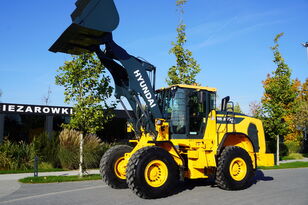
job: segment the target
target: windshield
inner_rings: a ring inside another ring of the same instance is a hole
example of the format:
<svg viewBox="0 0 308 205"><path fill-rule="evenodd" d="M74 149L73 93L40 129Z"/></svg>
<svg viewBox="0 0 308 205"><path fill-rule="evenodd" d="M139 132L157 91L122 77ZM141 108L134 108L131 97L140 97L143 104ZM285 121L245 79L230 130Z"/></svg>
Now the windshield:
<svg viewBox="0 0 308 205"><path fill-rule="evenodd" d="M174 105L178 106L174 103L178 101L178 98L185 98L184 94L185 94L183 89L177 88L171 88L171 89L160 91L157 95L158 102L161 110L165 119L170 119L171 114L173 109L174 109Z"/></svg>
<svg viewBox="0 0 308 205"><path fill-rule="evenodd" d="M211 110L215 109L215 93L203 90L188 89L186 88L173 87L173 88L165 90L160 91L157 95L158 100L160 108L162 112L163 117L170 123L170 134L173 139L183 139L188 137L196 139L198 138L202 138L206 124L208 115Z"/></svg>
<svg viewBox="0 0 308 205"><path fill-rule="evenodd" d="M170 120L173 133L183 134L186 133L185 119L186 115L186 95L187 89L177 88L170 88L172 89L165 90L161 92L158 94L159 104L165 119Z"/></svg>

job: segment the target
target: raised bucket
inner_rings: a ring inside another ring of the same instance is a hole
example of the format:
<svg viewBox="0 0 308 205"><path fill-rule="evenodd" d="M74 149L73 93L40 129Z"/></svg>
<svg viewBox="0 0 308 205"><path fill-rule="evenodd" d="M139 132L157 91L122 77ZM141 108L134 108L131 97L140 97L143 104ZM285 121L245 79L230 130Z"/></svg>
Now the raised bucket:
<svg viewBox="0 0 308 205"><path fill-rule="evenodd" d="M61 52L71 54L81 54L87 52L89 52L88 48L97 45L101 44L100 41L101 37L107 32L111 32L116 29L119 23L119 16L113 0L78 0L75 4L76 8L71 15L72 23L62 34L50 48L49 51L56 52Z"/></svg>

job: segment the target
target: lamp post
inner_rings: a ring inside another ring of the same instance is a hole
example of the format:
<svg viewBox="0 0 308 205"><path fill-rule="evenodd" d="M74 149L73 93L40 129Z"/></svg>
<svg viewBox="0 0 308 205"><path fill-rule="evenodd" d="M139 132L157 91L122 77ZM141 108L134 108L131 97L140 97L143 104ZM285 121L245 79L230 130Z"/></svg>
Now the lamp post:
<svg viewBox="0 0 308 205"><path fill-rule="evenodd" d="M308 57L308 40L306 43L302 43L302 47L303 46L306 48L307 52L307 59Z"/></svg>

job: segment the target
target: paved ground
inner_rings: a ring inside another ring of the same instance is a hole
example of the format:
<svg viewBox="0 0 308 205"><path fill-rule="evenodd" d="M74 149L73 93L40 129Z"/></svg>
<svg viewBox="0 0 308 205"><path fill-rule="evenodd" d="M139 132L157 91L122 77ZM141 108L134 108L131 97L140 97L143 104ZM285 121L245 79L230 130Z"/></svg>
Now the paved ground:
<svg viewBox="0 0 308 205"><path fill-rule="evenodd" d="M43 184L18 184L19 187L13 193L0 197L0 205L5 204L39 205L54 204L72 204L76 205L81 204L98 204L102 205L131 204L141 204L145 205L150 204L157 204L161 205L168 204L180 205L195 204L239 204L237 205L255 204L262 205L275 204L288 205L286 204L299 205L308 205L308 168L299 168L297 169L273 170L258 171L255 184L246 190L238 191L225 191L218 188L207 182L198 183L194 182L183 184L175 191L175 194L166 198L153 200L144 200L139 198L128 189L120 190L115 190L108 187L101 181L73 182L69 183ZM14 180L5 181L0 179L0 187L4 186L8 188L11 186L9 181L14 182Z"/></svg>
<svg viewBox="0 0 308 205"><path fill-rule="evenodd" d="M7 180L16 180L27 177L33 177L34 174L32 173L21 173L19 174L0 174L0 181ZM68 171L52 172L39 172L38 175L41 176L64 176L73 175L77 175L80 173L76 170L72 171ZM92 174L98 174L99 172L99 170L88 170L87 173ZM0 186L1 188L1 184Z"/></svg>
<svg viewBox="0 0 308 205"><path fill-rule="evenodd" d="M303 158L305 159L295 160L283 160L279 162L281 163L286 163L299 161L308 162L308 158Z"/></svg>
<svg viewBox="0 0 308 205"><path fill-rule="evenodd" d="M22 173L20 174L0 174L0 198L1 198L14 192L20 188L22 186L21 185L18 181L18 179L21 179L27 177L32 177L33 175L33 173ZM74 175L78 175L78 171L63 171L59 172L41 172L40 171L39 176L63 176ZM99 170L89 170L88 173L91 174L98 174L99 172Z"/></svg>

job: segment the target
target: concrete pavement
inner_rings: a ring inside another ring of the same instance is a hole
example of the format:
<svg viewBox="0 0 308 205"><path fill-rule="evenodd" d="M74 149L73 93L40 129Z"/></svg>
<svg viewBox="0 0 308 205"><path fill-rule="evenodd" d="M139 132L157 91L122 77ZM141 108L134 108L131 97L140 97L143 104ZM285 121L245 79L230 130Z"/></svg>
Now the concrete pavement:
<svg viewBox="0 0 308 205"><path fill-rule="evenodd" d="M303 158L305 159L290 160L284 160L278 161L281 163L286 163L299 161L308 162L308 158Z"/></svg>
<svg viewBox="0 0 308 205"><path fill-rule="evenodd" d="M14 192L18 190L21 186L21 184L15 180L1 180L0 183L0 198L1 198Z"/></svg>
<svg viewBox="0 0 308 205"><path fill-rule="evenodd" d="M18 180L26 177L32 177L35 175L32 173L22 173L18 174L0 174L0 198L1 198L12 193L16 191L21 187L21 183L18 182ZM39 171L38 176L62 176L77 175L80 173L76 170L72 170L74 171L70 171L50 172L40 172ZM98 174L99 172L99 170L87 170L87 173L90 174Z"/></svg>
<svg viewBox="0 0 308 205"><path fill-rule="evenodd" d="M0 198L7 196L15 192L21 188L22 187L21 183L18 182L18 179L29 177L33 176L33 173L22 173L20 174L0 174ZM51 172L39 172L39 176L61 176L78 175L78 170L73 170L75 171L71 171ZM305 158L301 160L288 160L280 161L280 163L284 163L298 161L308 161L308 158ZM98 174L100 170L88 170L89 175L90 174ZM271 171L266 171L269 172ZM288 171L283 171L286 172Z"/></svg>
<svg viewBox="0 0 308 205"><path fill-rule="evenodd" d="M32 173L22 173L18 174L0 174L0 181L17 180L27 177L32 177L35 175ZM74 170L72 171L67 171L49 172L40 172L39 171L38 176L61 176L78 175L79 173L79 171L78 170ZM87 170L87 173L90 174L99 174L99 170L97 169L98 170L94 169L96 170Z"/></svg>
<svg viewBox="0 0 308 205"><path fill-rule="evenodd" d="M259 170L256 176L256 183L247 189L238 191L228 191L222 190L206 181L193 181L179 184L173 195L163 198L152 200L146 200L138 198L130 189L112 189L100 180L96 181L70 182L64 183L38 184L22 184L20 188L12 194L0 198L0 205L40 205L44 204L57 205L59 204L64 205L122 205L168 205L172 204L181 205L190 205L211 204L228 205L232 204L243 205L266 205L270 204L289 205L308 205L308 168L300 168L296 169L266 170Z"/></svg>

